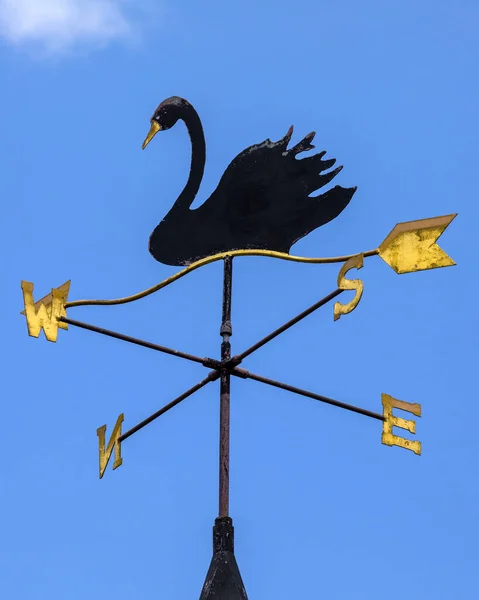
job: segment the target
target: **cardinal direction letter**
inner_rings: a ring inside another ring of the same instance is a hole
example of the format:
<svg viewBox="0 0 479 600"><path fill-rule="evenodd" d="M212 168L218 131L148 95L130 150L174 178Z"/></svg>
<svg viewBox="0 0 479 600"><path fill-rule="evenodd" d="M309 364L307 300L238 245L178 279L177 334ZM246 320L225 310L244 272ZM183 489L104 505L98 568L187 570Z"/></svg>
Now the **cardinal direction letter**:
<svg viewBox="0 0 479 600"><path fill-rule="evenodd" d="M382 438L382 443L391 446L398 446L413 451L416 455L421 455L421 443L418 441L412 441L405 439L393 434L393 427L398 427L404 429L413 434L416 434L416 422L412 420L407 420L394 416L392 413L393 408L397 408L415 415L421 417L421 405L409 403L395 399L386 394L382 394L383 414L384 416Z"/></svg>
<svg viewBox="0 0 479 600"><path fill-rule="evenodd" d="M70 287L70 280L58 288L53 288L51 293L35 303L33 297L34 284L30 282L22 281L21 285L23 293L24 305L24 310L21 314L26 316L28 332L30 336L38 338L42 329L43 329L47 341L56 342L59 328L67 330L69 325L57 320L61 317L66 317L66 311L65 307Z"/></svg>
<svg viewBox="0 0 479 600"><path fill-rule="evenodd" d="M120 441L122 424L124 419L124 414L122 413L118 418L107 446L105 450L106 426L105 424L97 429L97 434L99 441L99 477L102 478L107 466L113 450L115 450L115 460L113 465L113 469L117 468L122 464L121 451L121 443Z"/></svg>
<svg viewBox="0 0 479 600"><path fill-rule="evenodd" d="M352 280L347 279L345 276L351 268L361 269L363 266L364 257L362 253L352 257L345 262L340 271L338 277L338 287L342 290L355 290L355 297L348 304L342 304L339 302L334 303L334 319L335 321L339 319L341 315L347 314L353 311L359 302L363 293L364 285L362 281L358 279Z"/></svg>

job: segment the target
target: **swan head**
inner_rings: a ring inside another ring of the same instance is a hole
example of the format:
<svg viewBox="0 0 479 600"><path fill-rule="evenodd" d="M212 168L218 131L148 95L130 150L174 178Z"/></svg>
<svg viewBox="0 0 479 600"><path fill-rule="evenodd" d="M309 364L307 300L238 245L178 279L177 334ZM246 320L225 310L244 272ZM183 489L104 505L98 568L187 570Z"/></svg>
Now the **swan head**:
<svg viewBox="0 0 479 600"><path fill-rule="evenodd" d="M150 121L151 124L149 132L143 143L142 148L144 149L158 132L167 130L174 126L181 117L185 109L188 104L186 100L175 96L164 100L156 109Z"/></svg>

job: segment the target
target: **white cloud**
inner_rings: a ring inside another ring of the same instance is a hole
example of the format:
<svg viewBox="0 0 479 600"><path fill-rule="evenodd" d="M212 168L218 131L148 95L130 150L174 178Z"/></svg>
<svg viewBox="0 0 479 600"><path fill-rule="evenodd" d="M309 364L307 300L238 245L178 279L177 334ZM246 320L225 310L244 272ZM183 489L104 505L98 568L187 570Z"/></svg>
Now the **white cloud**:
<svg viewBox="0 0 479 600"><path fill-rule="evenodd" d="M124 11L124 0L0 0L0 36L15 45L30 43L38 43L51 52L61 51L83 42L103 44L117 38L129 37L132 32L132 27Z"/></svg>

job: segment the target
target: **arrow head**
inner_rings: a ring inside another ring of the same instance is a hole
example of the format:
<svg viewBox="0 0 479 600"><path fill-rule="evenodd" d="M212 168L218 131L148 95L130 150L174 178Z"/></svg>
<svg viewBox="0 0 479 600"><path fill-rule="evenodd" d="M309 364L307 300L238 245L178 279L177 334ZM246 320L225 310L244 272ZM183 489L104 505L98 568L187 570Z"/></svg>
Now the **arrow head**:
<svg viewBox="0 0 479 600"><path fill-rule="evenodd" d="M380 257L399 274L443 267L452 266L456 264L437 244L437 240L456 216L457 214L443 216L414 221L400 223L395 226L379 247L378 252Z"/></svg>

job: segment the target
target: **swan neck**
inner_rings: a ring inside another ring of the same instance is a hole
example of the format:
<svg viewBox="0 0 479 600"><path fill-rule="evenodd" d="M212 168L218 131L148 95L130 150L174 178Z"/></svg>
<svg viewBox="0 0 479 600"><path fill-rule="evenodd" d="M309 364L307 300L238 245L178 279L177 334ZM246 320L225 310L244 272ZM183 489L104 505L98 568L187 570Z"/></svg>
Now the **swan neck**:
<svg viewBox="0 0 479 600"><path fill-rule="evenodd" d="M200 119L194 108L188 102L184 109L184 114L181 118L186 125L191 142L192 148L190 171L188 180L183 190L172 208L170 212L176 212L179 210L183 212L188 210L195 199L201 183L204 171L206 154L206 150L204 134Z"/></svg>

